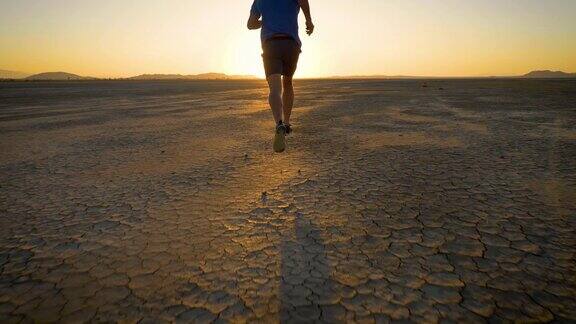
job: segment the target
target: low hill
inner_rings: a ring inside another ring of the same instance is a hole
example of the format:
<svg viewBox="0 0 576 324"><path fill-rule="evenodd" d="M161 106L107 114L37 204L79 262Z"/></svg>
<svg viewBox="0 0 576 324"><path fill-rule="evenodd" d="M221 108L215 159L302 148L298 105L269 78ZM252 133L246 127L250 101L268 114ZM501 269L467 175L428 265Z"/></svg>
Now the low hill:
<svg viewBox="0 0 576 324"><path fill-rule="evenodd" d="M560 71L540 70L542 71L532 71L528 73L523 76L525 78L576 78L576 73L568 73Z"/></svg>
<svg viewBox="0 0 576 324"><path fill-rule="evenodd" d="M22 79L27 77L31 75L28 73L16 71L2 70L0 70L0 79Z"/></svg>
<svg viewBox="0 0 576 324"><path fill-rule="evenodd" d="M43 73L37 74L27 77L26 80L40 81L40 80L44 81L49 80L55 81L78 80L92 80L96 78L86 77L80 76L75 74L64 72L47 72Z"/></svg>
<svg viewBox="0 0 576 324"><path fill-rule="evenodd" d="M251 79L256 79L257 77L249 75L229 75L221 73L205 73L201 74L192 75L170 74L145 74L132 77L127 79L134 80L228 80Z"/></svg>

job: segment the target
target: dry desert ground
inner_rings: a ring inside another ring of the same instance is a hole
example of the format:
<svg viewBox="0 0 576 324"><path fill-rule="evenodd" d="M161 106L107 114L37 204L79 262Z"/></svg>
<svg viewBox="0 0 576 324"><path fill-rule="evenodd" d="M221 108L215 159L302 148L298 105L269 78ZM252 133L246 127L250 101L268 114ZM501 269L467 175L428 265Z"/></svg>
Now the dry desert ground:
<svg viewBox="0 0 576 324"><path fill-rule="evenodd" d="M297 100L293 118L294 133L288 137L287 153L272 153L273 121L266 102L266 87L263 81L172 81L0 82L0 322L221 322L384 322L400 320L419 322L519 322L576 321L576 80L534 80L472 79L468 80L301 80L296 83Z"/></svg>

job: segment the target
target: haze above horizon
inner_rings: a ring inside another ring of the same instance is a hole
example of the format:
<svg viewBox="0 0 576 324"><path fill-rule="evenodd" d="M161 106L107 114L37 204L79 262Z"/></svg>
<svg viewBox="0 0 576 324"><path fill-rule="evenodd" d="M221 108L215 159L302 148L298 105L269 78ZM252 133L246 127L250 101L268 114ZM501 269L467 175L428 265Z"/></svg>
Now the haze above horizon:
<svg viewBox="0 0 576 324"><path fill-rule="evenodd" d="M377 75L477 76L500 75L519 75L535 69L576 71L576 1L568 0L468 0L365 0L358 2L343 0L310 0L317 29L315 35L308 37L301 31L304 47L297 77L322 77L336 75ZM0 68L35 73L49 71L64 71L97 77L124 77L147 73L168 73L195 74L213 71L231 74L262 75L259 32L248 31L245 25L252 0L213 0L209 1L159 0L124 1L108 0L5 0L0 3Z"/></svg>

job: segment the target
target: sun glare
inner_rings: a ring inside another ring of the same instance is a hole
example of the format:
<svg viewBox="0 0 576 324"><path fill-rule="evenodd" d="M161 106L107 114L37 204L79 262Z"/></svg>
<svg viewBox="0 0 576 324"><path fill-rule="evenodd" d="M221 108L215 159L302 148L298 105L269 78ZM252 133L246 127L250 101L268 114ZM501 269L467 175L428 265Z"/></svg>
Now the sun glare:
<svg viewBox="0 0 576 324"><path fill-rule="evenodd" d="M243 75L253 75L261 78L265 78L264 70L261 56L262 52L259 36L259 31L240 31L229 36L227 40L227 49L224 53L222 59L222 69L226 74ZM311 43L304 43L304 51L300 58L295 77L311 77L316 76L321 72L322 68L321 64L324 60L321 59L322 53L318 45Z"/></svg>
<svg viewBox="0 0 576 324"><path fill-rule="evenodd" d="M228 46L222 63L222 68L226 73L231 74L253 75L259 77L264 78L265 75L262 63L261 53L261 49L258 36L258 32L251 33L245 32L233 34L231 35L227 42Z"/></svg>

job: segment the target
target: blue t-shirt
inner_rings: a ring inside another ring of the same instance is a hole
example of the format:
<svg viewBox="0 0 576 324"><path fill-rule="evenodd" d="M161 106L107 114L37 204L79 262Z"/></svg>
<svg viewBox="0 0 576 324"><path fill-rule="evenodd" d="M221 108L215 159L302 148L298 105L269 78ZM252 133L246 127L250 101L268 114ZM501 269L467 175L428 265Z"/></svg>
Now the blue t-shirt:
<svg viewBox="0 0 576 324"><path fill-rule="evenodd" d="M262 24L261 37L262 43L276 34L286 34L294 38L301 47L301 41L298 34L298 18L300 7L297 0L254 0L251 10L251 14L263 17L262 18Z"/></svg>

